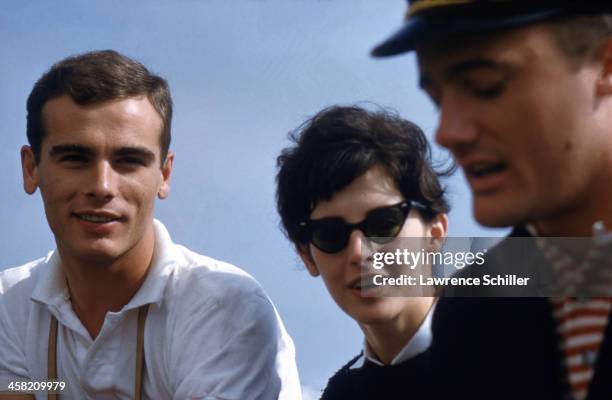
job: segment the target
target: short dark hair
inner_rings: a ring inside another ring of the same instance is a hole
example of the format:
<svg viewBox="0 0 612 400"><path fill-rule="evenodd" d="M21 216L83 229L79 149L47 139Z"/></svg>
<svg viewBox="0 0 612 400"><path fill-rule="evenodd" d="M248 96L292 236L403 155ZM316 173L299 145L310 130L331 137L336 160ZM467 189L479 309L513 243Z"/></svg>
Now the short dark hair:
<svg viewBox="0 0 612 400"><path fill-rule="evenodd" d="M598 56L598 52L606 39L612 38L612 14L572 14L566 14L542 21L538 21L532 24L490 31L485 37L481 32L469 32L452 35L442 38L436 38L422 42L417 48L417 52L431 53L441 57L450 52L468 48L475 43L480 44L484 42L494 42L498 36L504 35L519 29L523 29L528 26L539 25L545 26L549 30L554 45L565 59L570 70L576 71L587 62L592 61Z"/></svg>
<svg viewBox="0 0 612 400"><path fill-rule="evenodd" d="M288 238L296 245L303 244L303 239L299 233L299 223L307 220L318 203L327 200L375 165L382 166L395 183L398 189L406 199L415 200L428 207L421 215L428 222L438 214L448 212L450 207L444 196L445 191L439 180L439 176L452 174L454 165L442 172L436 172L431 161L431 151L427 140L422 131L414 124L387 110L370 111L356 106L332 106L321 111L288 135L293 144L283 150L277 160L278 172L276 177L277 187L276 199L283 229Z"/></svg>
<svg viewBox="0 0 612 400"><path fill-rule="evenodd" d="M42 142L46 133L42 113L42 109L47 101L65 95L70 96L73 101L81 106L121 98L145 95L162 118L163 123L160 137L161 161L165 160L170 145L171 137L172 102L168 84L164 79L151 73L140 63L112 50L90 52L66 58L53 65L35 84L27 100L27 139L38 163Z"/></svg>
<svg viewBox="0 0 612 400"><path fill-rule="evenodd" d="M573 68L576 69L595 57L604 40L612 37L612 14L596 14L594 15L570 15L556 18L550 21L553 36L558 47L567 58Z"/></svg>

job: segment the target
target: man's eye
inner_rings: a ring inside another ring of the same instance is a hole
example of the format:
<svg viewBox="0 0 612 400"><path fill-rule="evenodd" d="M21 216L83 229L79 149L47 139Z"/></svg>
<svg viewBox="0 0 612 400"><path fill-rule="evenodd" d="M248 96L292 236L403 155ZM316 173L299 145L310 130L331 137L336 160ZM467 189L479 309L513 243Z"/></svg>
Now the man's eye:
<svg viewBox="0 0 612 400"><path fill-rule="evenodd" d="M473 87L471 91L477 97L484 99L492 99L498 97L502 93L504 88L504 84L500 83L498 84L479 87Z"/></svg>
<svg viewBox="0 0 612 400"><path fill-rule="evenodd" d="M76 154L67 154L69 155L65 155L60 158L60 162L75 163L82 163L87 161L87 159L85 156Z"/></svg>
<svg viewBox="0 0 612 400"><path fill-rule="evenodd" d="M145 165L145 161L140 158L136 157L123 157L117 160L120 164L129 165Z"/></svg>
<svg viewBox="0 0 612 400"><path fill-rule="evenodd" d="M493 99L501 95L506 86L508 79L498 73L484 71L477 74L476 73L466 76L459 81L462 89L467 93L477 98L485 100L489 99Z"/></svg>

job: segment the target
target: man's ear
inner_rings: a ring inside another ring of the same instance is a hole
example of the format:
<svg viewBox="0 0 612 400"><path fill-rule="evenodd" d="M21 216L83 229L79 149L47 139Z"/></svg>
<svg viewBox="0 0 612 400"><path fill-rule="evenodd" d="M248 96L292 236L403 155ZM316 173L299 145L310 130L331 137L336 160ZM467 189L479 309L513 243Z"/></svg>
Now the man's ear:
<svg viewBox="0 0 612 400"><path fill-rule="evenodd" d="M24 189L27 194L34 194L39 184L39 180L38 165L34 154L30 146L24 145L21 149L21 160L23 179L23 185Z"/></svg>
<svg viewBox="0 0 612 400"><path fill-rule="evenodd" d="M607 96L612 95L612 39L606 39L602 45L599 51L598 57L601 63L601 73L597 81L597 95L602 96Z"/></svg>
<svg viewBox="0 0 612 400"><path fill-rule="evenodd" d="M310 275L314 277L319 276L319 271L312 257L308 244L298 244L297 247L298 252Z"/></svg>
<svg viewBox="0 0 612 400"><path fill-rule="evenodd" d="M440 213L429 223L428 228L428 233L431 238L431 244L437 249L441 248L447 235L448 231L448 216L444 213Z"/></svg>
<svg viewBox="0 0 612 400"><path fill-rule="evenodd" d="M170 179L173 165L174 155L172 152L168 152L165 160L161 170L162 179L162 183L158 191L158 199L165 199L169 195L170 189Z"/></svg>

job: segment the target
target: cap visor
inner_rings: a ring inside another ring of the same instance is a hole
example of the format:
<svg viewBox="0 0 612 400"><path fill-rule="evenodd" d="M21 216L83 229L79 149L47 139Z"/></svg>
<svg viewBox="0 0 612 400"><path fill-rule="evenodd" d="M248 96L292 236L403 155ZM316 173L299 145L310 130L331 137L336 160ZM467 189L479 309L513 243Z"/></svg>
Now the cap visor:
<svg viewBox="0 0 612 400"><path fill-rule="evenodd" d="M540 9L527 14L507 15L500 16L493 15L495 11L488 13L481 12L470 15L464 15L460 18L449 16L430 17L417 15L412 17L396 32L385 41L375 47L371 52L372 57L384 57L391 56L414 50L418 43L432 39L445 37L451 34L469 34L513 27L536 22L561 14L564 10L559 7L550 7L546 9Z"/></svg>
<svg viewBox="0 0 612 400"><path fill-rule="evenodd" d="M391 36L383 42L378 45L370 52L373 57L384 57L391 56L414 50L416 43L415 38L419 38L431 36L430 28L429 24L421 18L417 17L413 17L408 21L397 31Z"/></svg>

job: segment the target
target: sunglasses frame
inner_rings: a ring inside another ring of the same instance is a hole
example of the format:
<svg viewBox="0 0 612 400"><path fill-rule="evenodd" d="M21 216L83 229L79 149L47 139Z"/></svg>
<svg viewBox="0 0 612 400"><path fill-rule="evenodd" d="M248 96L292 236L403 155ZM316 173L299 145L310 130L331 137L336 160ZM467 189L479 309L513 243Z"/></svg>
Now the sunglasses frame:
<svg viewBox="0 0 612 400"><path fill-rule="evenodd" d="M364 219L356 223L348 223L339 217L327 217L319 219L311 219L299 223L299 227L303 234L304 242L312 243L316 248L325 253L330 254L338 253L345 249L349 241L351 233L356 229L360 230L363 234L367 236L367 222L373 212L380 210L399 208L403 214L402 221L398 231L398 235L403 227L410 211L413 207L427 209L427 207L417 202L409 200L406 200L393 205L379 207L369 210ZM341 220L344 224L343 228L347 229L349 233L343 241L343 246L334 251L332 250L322 248L312 240L313 237L312 226L321 221L331 220ZM377 241L370 237L374 242L381 243L389 242L391 240Z"/></svg>

